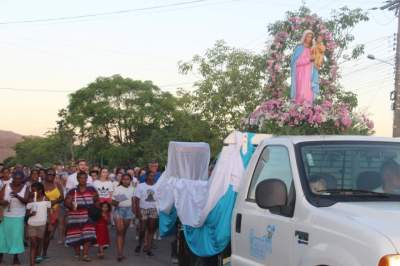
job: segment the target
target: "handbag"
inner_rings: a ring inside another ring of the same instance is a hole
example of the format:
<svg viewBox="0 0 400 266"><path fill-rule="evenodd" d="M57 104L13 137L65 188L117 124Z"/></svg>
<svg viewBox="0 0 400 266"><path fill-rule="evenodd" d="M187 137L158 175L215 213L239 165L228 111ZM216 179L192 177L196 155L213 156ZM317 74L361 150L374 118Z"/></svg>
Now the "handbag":
<svg viewBox="0 0 400 266"><path fill-rule="evenodd" d="M91 220L95 222L98 222L96 221L100 220L102 213L101 214L101 209L97 207L93 204L88 210L88 215Z"/></svg>

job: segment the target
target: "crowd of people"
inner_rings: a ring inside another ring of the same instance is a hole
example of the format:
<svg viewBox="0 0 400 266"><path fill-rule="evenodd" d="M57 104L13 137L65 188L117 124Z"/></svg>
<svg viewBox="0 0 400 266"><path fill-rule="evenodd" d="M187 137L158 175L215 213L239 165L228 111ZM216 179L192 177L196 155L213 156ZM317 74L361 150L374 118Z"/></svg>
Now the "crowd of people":
<svg viewBox="0 0 400 266"><path fill-rule="evenodd" d="M118 261L124 260L124 249L127 232L130 226L136 226L136 236L138 243L135 249L136 254L144 253L148 256L153 256L153 240L156 236L158 215L155 191L154 186L160 176L158 163L152 160L146 168L119 168L111 170L95 166L90 169L86 160L79 160L75 166L67 167L60 165L45 169L39 165L31 169L18 165L12 168L3 167L0 172L0 264L5 253L13 256L13 264L20 264L19 254L23 254L29 245L29 262L32 266L50 258L47 252L51 239L58 239L58 243L73 248L76 259L89 262L93 259L89 257L89 249L94 246L98 248L97 257L102 260L105 255L105 251L111 244L109 230L110 226L114 226L116 230L115 244L117 252L116 257Z"/></svg>

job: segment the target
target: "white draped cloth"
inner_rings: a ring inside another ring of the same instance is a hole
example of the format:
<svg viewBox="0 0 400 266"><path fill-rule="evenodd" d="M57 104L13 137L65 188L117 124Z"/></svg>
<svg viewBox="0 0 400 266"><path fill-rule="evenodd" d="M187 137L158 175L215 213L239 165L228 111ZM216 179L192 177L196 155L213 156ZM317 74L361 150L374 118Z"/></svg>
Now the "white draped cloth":
<svg viewBox="0 0 400 266"><path fill-rule="evenodd" d="M208 215L227 191L231 184L234 191L237 191L242 177L245 170L240 152L243 141L247 136L240 132L235 132L235 142L223 147L216 165L209 180L208 179L208 169L210 157L209 145L205 143L194 143L172 142L169 144L167 168L157 183L157 193L159 210L169 215L172 208L175 206L179 218L182 224L194 227L201 227L204 223Z"/></svg>
<svg viewBox="0 0 400 266"><path fill-rule="evenodd" d="M200 215L199 223L193 225L193 227L201 227L208 216L208 215L227 191L230 185L233 187L233 191L237 192L243 175L245 170L240 153L242 145L243 133L237 131L235 135L236 142L223 147L216 165L213 171L210 179L208 183L208 195L207 201Z"/></svg>
<svg viewBox="0 0 400 266"><path fill-rule="evenodd" d="M197 224L200 218L200 213L206 202L208 194L208 168L210 160L210 149L208 144L204 143L170 142L168 152L168 160L166 169L160 178L156 185L156 190L158 198L159 211L169 214L171 210L175 205L178 216L183 224Z"/></svg>

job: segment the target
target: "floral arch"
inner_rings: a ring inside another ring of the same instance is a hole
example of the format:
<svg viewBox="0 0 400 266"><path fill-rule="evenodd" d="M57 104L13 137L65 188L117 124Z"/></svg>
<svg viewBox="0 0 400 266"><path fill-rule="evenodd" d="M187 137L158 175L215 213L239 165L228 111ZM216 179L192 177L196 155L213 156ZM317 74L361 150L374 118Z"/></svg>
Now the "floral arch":
<svg viewBox="0 0 400 266"><path fill-rule="evenodd" d="M314 14L301 14L289 13L286 20L277 22L269 27L269 33L275 37L268 51L266 61L266 79L265 91L267 100L260 105L250 116L247 122L250 127L266 133L291 135L296 134L373 134L373 122L364 114L355 112L352 106L342 101L343 92L339 83L339 69L337 61L341 53L337 51L340 45L334 38L334 33L329 29L333 27ZM290 85L290 62L293 51L306 30L311 30L315 36L322 36L326 48L323 65L319 71L319 81L320 93L313 104L297 104L289 97Z"/></svg>

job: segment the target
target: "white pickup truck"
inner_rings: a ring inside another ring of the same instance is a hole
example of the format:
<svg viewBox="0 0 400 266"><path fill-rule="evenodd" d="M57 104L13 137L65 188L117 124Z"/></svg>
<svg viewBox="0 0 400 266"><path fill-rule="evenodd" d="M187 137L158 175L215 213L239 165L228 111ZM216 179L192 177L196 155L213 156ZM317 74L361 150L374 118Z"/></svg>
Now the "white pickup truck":
<svg viewBox="0 0 400 266"><path fill-rule="evenodd" d="M264 139L258 146L253 156L240 186L232 218L231 261L232 266L258 265L277 266L400 266L400 141L392 138L383 138L352 136L309 136L307 137L274 137Z"/></svg>

